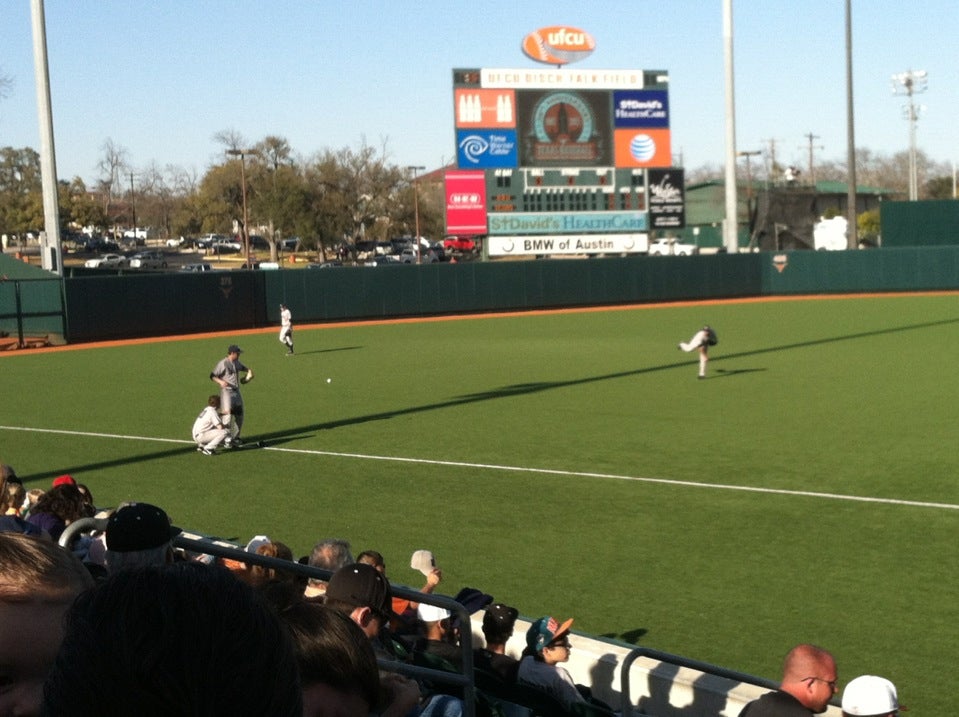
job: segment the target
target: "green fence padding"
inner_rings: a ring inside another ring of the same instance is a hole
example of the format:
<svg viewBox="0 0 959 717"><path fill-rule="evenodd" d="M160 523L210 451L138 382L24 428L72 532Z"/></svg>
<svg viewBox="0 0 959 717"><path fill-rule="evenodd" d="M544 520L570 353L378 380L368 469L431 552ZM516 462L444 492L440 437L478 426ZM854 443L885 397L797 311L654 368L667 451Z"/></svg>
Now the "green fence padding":
<svg viewBox="0 0 959 717"><path fill-rule="evenodd" d="M279 324L279 303L289 304L297 323L321 322L468 313L794 294L935 290L959 288L959 246L933 246L823 252L801 251L703 255L687 257L620 257L366 267L264 271L234 271L70 277L63 280L67 341L74 342L245 329ZM58 333L62 329L53 315L34 320L29 314L58 311L60 281L0 283L0 327L10 333L16 317L14 285L21 285L23 321L31 321L29 333Z"/></svg>
<svg viewBox="0 0 959 717"><path fill-rule="evenodd" d="M883 202L880 212L880 224L883 248L889 248L909 246L959 246L959 200L931 200L929 201L897 202Z"/></svg>

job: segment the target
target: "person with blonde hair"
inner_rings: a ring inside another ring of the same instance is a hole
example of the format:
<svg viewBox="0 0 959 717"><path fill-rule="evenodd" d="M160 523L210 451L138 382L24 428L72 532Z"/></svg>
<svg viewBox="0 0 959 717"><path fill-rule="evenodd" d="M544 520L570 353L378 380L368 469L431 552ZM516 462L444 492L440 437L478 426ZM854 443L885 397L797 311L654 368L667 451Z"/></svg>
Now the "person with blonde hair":
<svg viewBox="0 0 959 717"><path fill-rule="evenodd" d="M68 608L78 594L94 586L93 578L77 557L51 540L18 533L0 533L0 661L4 674L4 688L0 690L0 715L36 715L40 713L43 683L54 661L63 636L62 622Z"/></svg>

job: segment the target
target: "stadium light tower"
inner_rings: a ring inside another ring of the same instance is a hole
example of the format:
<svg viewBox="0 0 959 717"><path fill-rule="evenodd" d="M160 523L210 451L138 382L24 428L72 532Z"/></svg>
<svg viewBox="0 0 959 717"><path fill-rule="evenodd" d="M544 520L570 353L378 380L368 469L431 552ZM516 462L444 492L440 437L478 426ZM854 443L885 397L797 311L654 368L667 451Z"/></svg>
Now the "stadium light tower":
<svg viewBox="0 0 959 717"><path fill-rule="evenodd" d="M913 99L914 95L925 91L927 87L927 72L923 70L915 71L910 70L892 75L893 94L904 95L908 98L908 104L903 106L904 115L910 124L909 175L909 201L916 201L918 197L918 183L916 137L916 125L919 114L925 107L916 105Z"/></svg>

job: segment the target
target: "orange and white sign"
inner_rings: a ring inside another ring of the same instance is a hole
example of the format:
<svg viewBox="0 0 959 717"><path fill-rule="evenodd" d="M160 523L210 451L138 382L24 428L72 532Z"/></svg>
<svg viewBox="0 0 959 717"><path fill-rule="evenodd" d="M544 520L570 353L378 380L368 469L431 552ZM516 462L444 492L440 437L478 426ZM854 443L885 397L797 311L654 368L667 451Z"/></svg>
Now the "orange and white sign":
<svg viewBox="0 0 959 717"><path fill-rule="evenodd" d="M475 127L490 128L511 128L516 126L515 109L515 94L514 90L498 89L456 89L455 94L456 120L455 124L457 128Z"/></svg>
<svg viewBox="0 0 959 717"><path fill-rule="evenodd" d="M662 128L647 128L643 129L617 129L614 134L615 162L616 167L668 167L672 165L671 151L670 130Z"/></svg>
<svg viewBox="0 0 959 717"><path fill-rule="evenodd" d="M525 36L522 43L523 52L533 60L547 64L558 65L563 65L584 59L590 55L595 48L595 41L590 34L580 29L566 26L550 26L532 32Z"/></svg>

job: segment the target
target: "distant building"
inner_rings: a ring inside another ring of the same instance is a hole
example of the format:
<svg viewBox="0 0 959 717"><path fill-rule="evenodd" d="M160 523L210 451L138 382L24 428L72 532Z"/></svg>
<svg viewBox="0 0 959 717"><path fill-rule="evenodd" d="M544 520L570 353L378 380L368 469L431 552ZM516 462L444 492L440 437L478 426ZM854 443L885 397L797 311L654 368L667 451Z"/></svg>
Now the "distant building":
<svg viewBox="0 0 959 717"><path fill-rule="evenodd" d="M847 215L847 184L840 182L817 182L814 186L791 183L775 185L756 181L749 185L742 181L737 185L738 223L738 247L770 251L814 248L814 226L825 216ZM679 233L683 240L695 244L702 249L718 249L723 246L722 225L725 215L725 184L722 179L686 186L686 229ZM856 214L879 209L881 203L896 195L892 190L860 186L857 190Z"/></svg>

